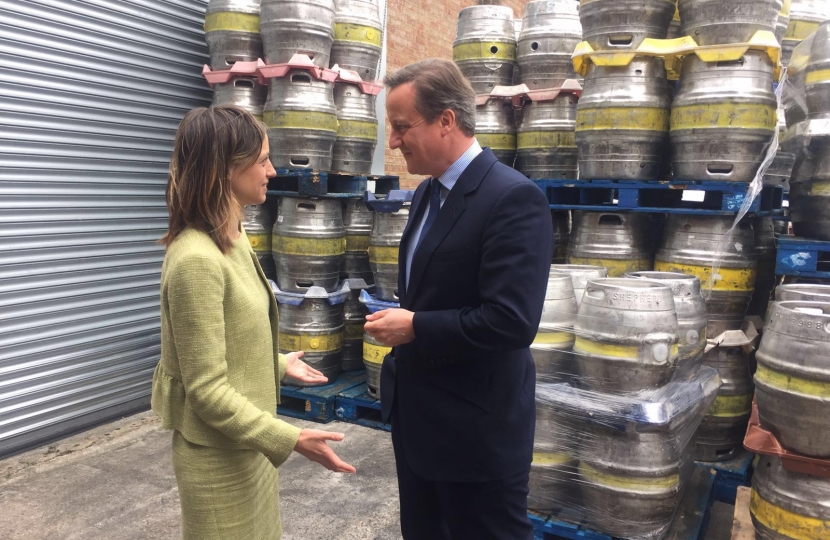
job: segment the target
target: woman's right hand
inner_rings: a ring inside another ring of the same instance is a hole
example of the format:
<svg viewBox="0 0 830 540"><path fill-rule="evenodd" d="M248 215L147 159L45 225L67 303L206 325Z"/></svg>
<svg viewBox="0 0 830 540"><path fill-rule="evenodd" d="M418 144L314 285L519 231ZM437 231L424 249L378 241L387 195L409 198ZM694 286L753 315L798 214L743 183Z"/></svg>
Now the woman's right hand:
<svg viewBox="0 0 830 540"><path fill-rule="evenodd" d="M302 429L294 450L311 461L316 462L324 466L325 468L335 472L350 473L355 473L356 469L353 466L342 461L328 445L326 441L341 441L345 438L344 434L340 433L311 429Z"/></svg>

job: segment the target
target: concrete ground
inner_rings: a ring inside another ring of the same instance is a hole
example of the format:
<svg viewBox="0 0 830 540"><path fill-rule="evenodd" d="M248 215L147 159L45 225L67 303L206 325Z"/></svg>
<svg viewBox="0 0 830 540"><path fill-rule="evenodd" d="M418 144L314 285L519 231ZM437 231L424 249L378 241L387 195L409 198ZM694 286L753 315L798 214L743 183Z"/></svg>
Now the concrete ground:
<svg viewBox="0 0 830 540"><path fill-rule="evenodd" d="M163 430L153 413L147 412L110 423L41 448L0 461L0 539L5 540L168 540L180 537L178 497L171 461L171 433ZM333 474L295 454L280 468L280 498L285 540L400 540L394 460L389 433L335 421L323 429L346 433L345 441L334 445L339 455L358 469L358 475ZM716 502L706 540L729 540L733 506ZM323 428L320 424L282 417L298 427Z"/></svg>

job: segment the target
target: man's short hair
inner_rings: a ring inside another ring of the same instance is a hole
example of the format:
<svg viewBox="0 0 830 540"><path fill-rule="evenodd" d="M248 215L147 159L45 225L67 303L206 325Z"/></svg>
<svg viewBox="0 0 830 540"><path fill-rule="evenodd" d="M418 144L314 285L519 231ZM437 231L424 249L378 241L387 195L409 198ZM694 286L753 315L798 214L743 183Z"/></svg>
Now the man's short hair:
<svg viewBox="0 0 830 540"><path fill-rule="evenodd" d="M475 91L453 61L432 58L408 65L385 77L383 82L391 89L412 81L416 96L414 106L417 112L421 114L427 122L432 123L444 110L451 109L454 113L461 132L470 137L475 135L476 118Z"/></svg>

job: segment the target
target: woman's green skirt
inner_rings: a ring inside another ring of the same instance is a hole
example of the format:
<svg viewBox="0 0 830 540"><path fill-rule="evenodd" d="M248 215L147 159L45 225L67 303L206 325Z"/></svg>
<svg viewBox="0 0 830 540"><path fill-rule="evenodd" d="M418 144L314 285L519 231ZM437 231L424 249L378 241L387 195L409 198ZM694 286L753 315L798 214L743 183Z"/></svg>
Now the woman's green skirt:
<svg viewBox="0 0 830 540"><path fill-rule="evenodd" d="M278 491L278 471L263 454L253 450L233 450L205 447L189 443L177 430L173 433L173 464L178 486L182 512L183 540L278 540L281 536Z"/></svg>

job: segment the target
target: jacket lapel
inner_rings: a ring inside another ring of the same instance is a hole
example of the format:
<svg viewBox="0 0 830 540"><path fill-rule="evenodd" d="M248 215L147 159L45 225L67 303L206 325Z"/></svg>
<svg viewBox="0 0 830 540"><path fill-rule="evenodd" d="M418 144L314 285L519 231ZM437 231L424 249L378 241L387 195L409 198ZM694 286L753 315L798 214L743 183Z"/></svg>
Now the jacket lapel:
<svg viewBox="0 0 830 540"><path fill-rule="evenodd" d="M406 294L414 297L432 254L451 230L465 209L465 198L468 194L477 189L483 178L496 161L494 154L488 149L484 149L461 174L456 184L450 192L442 207L432 227L426 234L421 244L414 253L410 271L409 287Z"/></svg>

